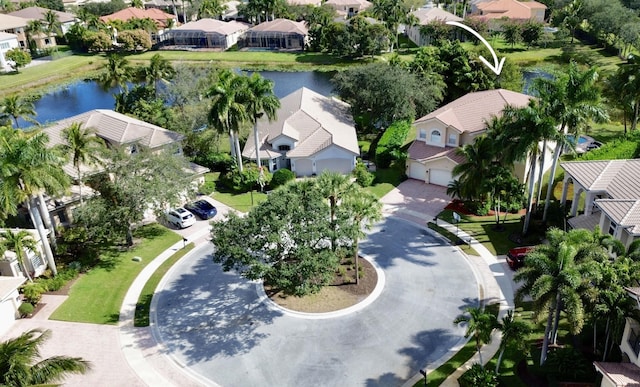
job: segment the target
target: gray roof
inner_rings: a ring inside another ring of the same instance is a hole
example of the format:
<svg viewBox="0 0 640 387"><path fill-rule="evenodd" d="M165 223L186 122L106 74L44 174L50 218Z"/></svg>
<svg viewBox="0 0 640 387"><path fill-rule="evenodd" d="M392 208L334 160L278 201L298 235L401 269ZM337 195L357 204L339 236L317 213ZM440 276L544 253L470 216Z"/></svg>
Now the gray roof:
<svg viewBox="0 0 640 387"><path fill-rule="evenodd" d="M457 16L453 14L443 10L439 8L422 8L410 13L418 19L420 25L425 25L435 21L440 21L444 22L449 21L463 21L463 18Z"/></svg>
<svg viewBox="0 0 640 387"><path fill-rule="evenodd" d="M518 107L523 107L527 105L532 97L524 94L503 89L496 89L469 93L453 101L446 105L413 122L416 124L430 120L436 119L448 126L454 127L461 132L475 132L485 130L485 123L490 120L493 116L499 116L507 105Z"/></svg>
<svg viewBox="0 0 640 387"><path fill-rule="evenodd" d="M640 236L640 199L597 199L595 202L610 219L619 225L627 229L629 233L635 236Z"/></svg>
<svg viewBox="0 0 640 387"><path fill-rule="evenodd" d="M640 199L640 159L629 159L625 160L580 161L561 162L561 166L576 182L589 191L605 191L613 199Z"/></svg>
<svg viewBox="0 0 640 387"><path fill-rule="evenodd" d="M24 27L26 28L27 22L33 19L28 19L20 17L4 14L0 14L0 31L5 31L10 29L14 29Z"/></svg>
<svg viewBox="0 0 640 387"><path fill-rule="evenodd" d="M304 21L298 22L286 19L275 19L275 20L264 22L249 29L249 31L254 32L275 32L294 33L307 36L308 30Z"/></svg>
<svg viewBox="0 0 640 387"><path fill-rule="evenodd" d="M103 138L113 145L119 145L137 143L148 148L154 149L162 146L182 140L183 135L111 110L101 109L96 109L78 115L61 120L52 125L43 129L49 136L51 146L64 143L64 141L61 136L62 130L72 124L77 122L81 123L83 127L88 127L95 128L99 137Z"/></svg>
<svg viewBox="0 0 640 387"><path fill-rule="evenodd" d="M46 8L38 7L34 6L32 7L28 7L14 12L10 12L9 15L30 19L36 19L44 21L45 19L45 14L50 10ZM70 13L53 10L54 14L57 15L59 23L65 23L72 22L76 20L76 16Z"/></svg>
<svg viewBox="0 0 640 387"><path fill-rule="evenodd" d="M281 107L277 112L277 120L269 122L265 117L257 123L261 147L260 153L261 157L270 158L281 156L276 152L270 151L270 145L277 137L284 136L293 139L296 143L295 148L287 152L287 157L309 157L332 145L340 147L357 155L359 151L353 119L349 110L349 105L334 98L326 97L309 89L303 87L281 99ZM249 158L255 158L255 149L253 131L251 131L243 152L243 156Z"/></svg>
<svg viewBox="0 0 640 387"><path fill-rule="evenodd" d="M182 32L191 31L201 31L207 33L215 33L223 35L229 35L241 31L246 31L250 27L246 24L235 21L231 21L227 22L209 18L205 18L199 20L187 23L172 30L173 31L178 31Z"/></svg>
<svg viewBox="0 0 640 387"><path fill-rule="evenodd" d="M615 386L640 387L640 368L632 363L599 362L593 362L595 368L607 378L613 382Z"/></svg>
<svg viewBox="0 0 640 387"><path fill-rule="evenodd" d="M17 39L17 35L0 31L0 41L5 41Z"/></svg>

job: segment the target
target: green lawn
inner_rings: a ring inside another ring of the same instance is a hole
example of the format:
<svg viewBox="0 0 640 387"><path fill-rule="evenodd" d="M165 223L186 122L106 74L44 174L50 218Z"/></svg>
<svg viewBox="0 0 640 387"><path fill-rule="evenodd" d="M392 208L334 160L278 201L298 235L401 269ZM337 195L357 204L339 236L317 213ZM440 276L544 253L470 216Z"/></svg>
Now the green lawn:
<svg viewBox="0 0 640 387"><path fill-rule="evenodd" d="M399 172L396 168L390 168L386 169L377 169L375 173L375 179L372 185L366 189L375 195L380 199L394 188L398 186L403 180L400 170Z"/></svg>
<svg viewBox="0 0 640 387"><path fill-rule="evenodd" d="M156 224L139 228L135 233L135 238L143 238L130 250L122 252L112 251L101 254L100 263L78 279L70 289L69 298L52 314L51 319L56 320L104 324L114 324L118 322L120 309L125 295L134 279L145 266L158 255L181 239L179 235L161 226ZM141 257L142 262L136 262L131 259L136 256Z"/></svg>
<svg viewBox="0 0 640 387"><path fill-rule="evenodd" d="M185 255L195 247L194 243L189 243L182 249L173 254L172 256L160 265L148 280L142 290L137 302L135 311L134 322L134 327L144 327L149 326L149 315L152 298L159 283L172 266L177 262Z"/></svg>

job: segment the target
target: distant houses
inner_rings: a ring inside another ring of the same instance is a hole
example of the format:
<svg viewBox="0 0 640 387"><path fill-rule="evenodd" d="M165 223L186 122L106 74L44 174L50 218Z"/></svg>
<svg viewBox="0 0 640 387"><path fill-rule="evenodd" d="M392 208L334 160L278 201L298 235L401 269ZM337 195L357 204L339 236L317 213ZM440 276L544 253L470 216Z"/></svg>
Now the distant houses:
<svg viewBox="0 0 640 387"><path fill-rule="evenodd" d="M410 13L417 19L417 25L407 26L406 32L409 39L419 46L423 46L432 44L432 37L427 33L425 33L425 27L433 23L444 23L451 21L462 22L463 18L457 16L439 8L435 7L431 4ZM460 32L457 28L451 33L456 34ZM455 34L454 38L459 38L461 37Z"/></svg>

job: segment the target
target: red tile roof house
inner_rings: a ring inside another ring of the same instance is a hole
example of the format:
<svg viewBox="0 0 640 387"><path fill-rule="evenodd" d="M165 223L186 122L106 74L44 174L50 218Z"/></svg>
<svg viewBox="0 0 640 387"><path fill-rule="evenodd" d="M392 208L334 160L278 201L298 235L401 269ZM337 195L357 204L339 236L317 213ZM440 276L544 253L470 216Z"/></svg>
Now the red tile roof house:
<svg viewBox="0 0 640 387"><path fill-rule="evenodd" d="M546 5L533 1L501 0L480 0L471 2L471 17L485 20L489 22L489 28L493 30L500 30L500 19L506 18L510 20L516 20L523 21L532 20L543 23L546 9Z"/></svg>
<svg viewBox="0 0 640 387"><path fill-rule="evenodd" d="M453 168L464 161L464 157L456 153L457 148L473 143L477 137L486 132L486 124L495 116L499 116L507 105L518 107L523 107L527 105L532 97L524 94L502 89L497 89L470 93L452 102L417 120L413 124L417 130L417 138L409 147L406 173L409 178L420 180L430 184L446 186L455 179ZM514 164L514 172L519 181L524 182L528 172L529 162ZM544 163L545 169L551 167L553 144L547 143L547 158Z"/></svg>
<svg viewBox="0 0 640 387"><path fill-rule="evenodd" d="M582 228L593 230L597 224L604 233L609 233L622 242L627 249L634 240L640 239L640 159L621 160L583 161L562 162L560 166L565 170L561 203L565 205L569 186L573 183L573 196L568 223L572 228ZM583 215L577 216L580 205L580 198L584 194L584 200Z"/></svg>
<svg viewBox="0 0 640 387"><path fill-rule="evenodd" d="M155 8L145 9L141 9L133 7L129 7L109 15L103 16L99 19L106 23L113 20L119 20L125 22L132 19L143 19L148 18L154 21L157 27L157 32L151 34L152 42L160 42L164 40L164 34L170 29L178 23L176 16Z"/></svg>
<svg viewBox="0 0 640 387"><path fill-rule="evenodd" d="M244 35L239 42L239 46L245 48L256 48L274 50L291 50L300 51L304 49L308 43L308 29L304 21L298 22L286 19L275 19L275 20L264 22L253 27L246 31Z"/></svg>
<svg viewBox="0 0 640 387"><path fill-rule="evenodd" d="M277 112L277 120L270 122L264 118L257 123L259 139L259 154L263 165L268 166L270 172L283 168L288 168L298 176L306 176L319 175L325 170L348 174L354 169L359 150L354 122L348 105L334 98L326 97L306 88L302 88L280 99L281 107ZM243 158L256 161L254 132L251 131L242 153Z"/></svg>

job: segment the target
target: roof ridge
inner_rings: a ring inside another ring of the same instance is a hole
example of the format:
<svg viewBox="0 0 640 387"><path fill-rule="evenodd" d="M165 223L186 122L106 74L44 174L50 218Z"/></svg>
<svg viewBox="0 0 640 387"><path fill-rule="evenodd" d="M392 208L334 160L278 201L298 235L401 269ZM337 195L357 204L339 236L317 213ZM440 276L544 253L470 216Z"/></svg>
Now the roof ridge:
<svg viewBox="0 0 640 387"><path fill-rule="evenodd" d="M640 208L640 199L635 199L635 201L632 205L631 207L623 217L621 223L621 224L625 224L625 223L628 218L636 209ZM630 226L634 226L635 228L635 224Z"/></svg>

